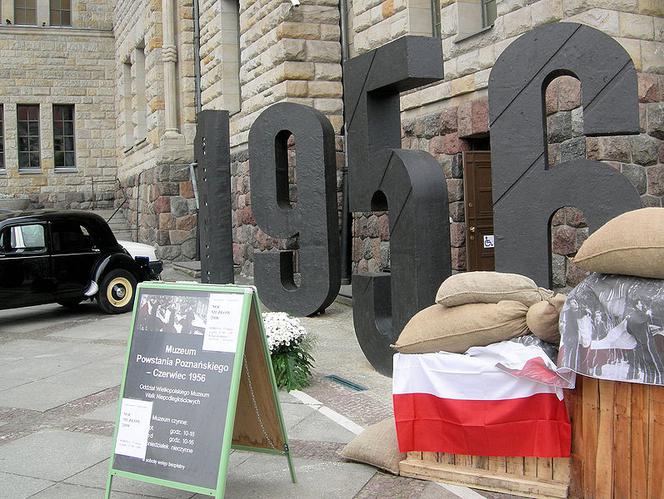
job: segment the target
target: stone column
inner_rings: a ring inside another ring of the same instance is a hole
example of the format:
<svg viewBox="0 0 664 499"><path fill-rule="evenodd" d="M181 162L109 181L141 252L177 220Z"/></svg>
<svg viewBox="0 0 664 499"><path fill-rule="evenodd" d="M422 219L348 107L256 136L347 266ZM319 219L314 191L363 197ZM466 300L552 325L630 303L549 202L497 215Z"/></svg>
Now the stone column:
<svg viewBox="0 0 664 499"><path fill-rule="evenodd" d="M0 0L1 11L2 15L0 20L1 24L5 24L5 20L9 20L12 23L14 23L14 0Z"/></svg>
<svg viewBox="0 0 664 499"><path fill-rule="evenodd" d="M163 33L162 56L164 76L165 125L164 138L175 138L180 135L177 124L177 86L176 82L177 74L177 69L176 65L178 57L177 48L175 41L175 21L176 9L174 4L178 0L162 0L162 15Z"/></svg>
<svg viewBox="0 0 664 499"><path fill-rule="evenodd" d="M50 3L49 0L37 0L36 5L37 9L36 16L36 23L38 26L47 25L47 27L50 23L50 12L49 8Z"/></svg>

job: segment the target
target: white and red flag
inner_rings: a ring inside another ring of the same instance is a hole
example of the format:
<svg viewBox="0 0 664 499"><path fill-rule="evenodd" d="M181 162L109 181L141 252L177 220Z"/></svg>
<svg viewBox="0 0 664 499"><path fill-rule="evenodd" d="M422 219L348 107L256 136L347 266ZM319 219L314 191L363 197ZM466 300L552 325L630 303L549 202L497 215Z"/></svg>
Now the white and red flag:
<svg viewBox="0 0 664 499"><path fill-rule="evenodd" d="M473 347L465 355L442 352L427 354L394 354L393 401L399 447L401 452L418 451L451 453L465 455L522 457L569 457L571 445L571 428L561 388L573 386L574 380L559 370L540 348L511 342L503 342L485 347Z"/></svg>

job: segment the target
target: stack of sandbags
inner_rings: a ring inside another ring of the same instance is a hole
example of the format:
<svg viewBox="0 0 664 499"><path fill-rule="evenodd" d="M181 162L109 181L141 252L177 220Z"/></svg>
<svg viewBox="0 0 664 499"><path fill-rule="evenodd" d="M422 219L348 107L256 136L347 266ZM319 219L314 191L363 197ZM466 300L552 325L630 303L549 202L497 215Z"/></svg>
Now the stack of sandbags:
<svg viewBox="0 0 664 499"><path fill-rule="evenodd" d="M462 353L474 346L484 346L528 334L527 317L529 308L548 300L547 306L557 307L559 298L554 301L554 292L539 287L530 279L522 275L494 272L470 272L454 275L443 282L436 296L436 304L421 311L408 322L394 346L401 353L431 353L440 351ZM531 320L537 329L549 340L553 336L550 309L546 309L532 313Z"/></svg>

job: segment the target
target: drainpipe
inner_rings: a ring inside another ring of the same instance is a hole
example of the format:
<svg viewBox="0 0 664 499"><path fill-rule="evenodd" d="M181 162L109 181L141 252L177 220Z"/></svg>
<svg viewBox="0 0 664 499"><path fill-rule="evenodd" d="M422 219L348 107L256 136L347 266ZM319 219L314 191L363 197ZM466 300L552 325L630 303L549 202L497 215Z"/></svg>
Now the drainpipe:
<svg viewBox="0 0 664 499"><path fill-rule="evenodd" d="M347 285L351 283L352 263L352 215L349 208L349 197L350 195L348 171L348 149L347 140L348 128L346 107L343 105L343 121L344 165L342 169L342 180L343 190L342 195L341 236L341 283ZM342 59L342 83L343 81L343 66L349 57L348 33L347 18L347 0L340 0L339 4L340 14L340 28Z"/></svg>
<svg viewBox="0 0 664 499"><path fill-rule="evenodd" d="M137 194L136 197L136 242L140 243L139 236L140 227L139 222L140 208L141 186L141 177L144 171L138 172L136 183Z"/></svg>
<svg viewBox="0 0 664 499"><path fill-rule="evenodd" d="M195 104L196 114L200 113L202 108L201 87L201 74L200 51L200 25L199 0L193 0L194 41L194 67L195 89ZM199 211L196 172L197 163L190 164L190 175L193 189L196 201L196 209L197 221L199 216ZM196 226L196 250L194 258L200 260L200 228L198 224Z"/></svg>
<svg viewBox="0 0 664 499"><path fill-rule="evenodd" d="M194 32L194 67L195 89L195 103L196 113L200 112L202 108L201 95L201 75L200 52L200 29L199 6L199 0L193 0L193 10Z"/></svg>

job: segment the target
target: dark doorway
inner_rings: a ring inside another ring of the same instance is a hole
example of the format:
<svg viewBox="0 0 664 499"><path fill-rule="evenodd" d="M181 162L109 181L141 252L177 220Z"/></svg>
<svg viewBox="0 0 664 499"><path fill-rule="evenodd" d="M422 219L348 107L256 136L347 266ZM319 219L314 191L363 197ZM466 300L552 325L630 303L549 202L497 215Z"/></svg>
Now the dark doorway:
<svg viewBox="0 0 664 499"><path fill-rule="evenodd" d="M491 170L491 153L487 150L474 150L463 153L464 177L464 191L466 230L467 271L490 270L495 270L494 251L492 191Z"/></svg>

